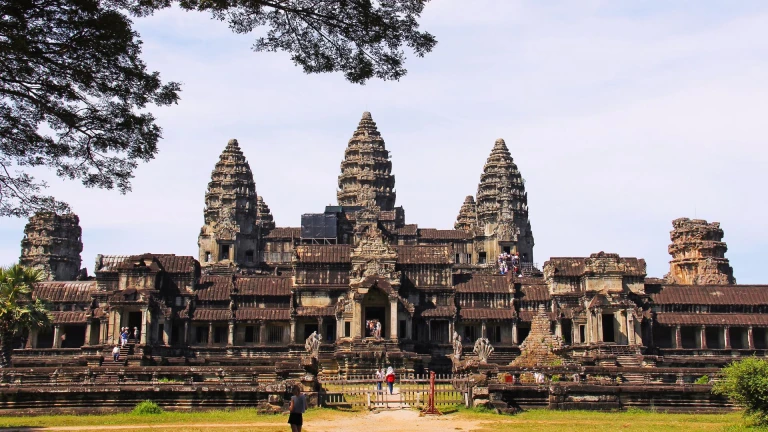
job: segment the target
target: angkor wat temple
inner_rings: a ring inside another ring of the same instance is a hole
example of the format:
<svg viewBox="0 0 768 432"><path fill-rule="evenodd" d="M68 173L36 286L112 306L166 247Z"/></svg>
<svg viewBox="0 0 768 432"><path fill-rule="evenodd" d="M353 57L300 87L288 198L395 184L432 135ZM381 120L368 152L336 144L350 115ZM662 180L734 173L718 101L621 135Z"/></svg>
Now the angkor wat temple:
<svg viewBox="0 0 768 432"><path fill-rule="evenodd" d="M556 341L555 353L564 365L615 367L619 369L718 367L742 355L765 355L768 345L768 288L735 284L719 224L683 218L672 221L670 271L663 279L647 277L645 260L601 252L585 257L554 257L537 266L524 181L503 139L496 140L481 174L476 196L457 203L458 216L453 230L425 228L406 222L405 209L396 206L395 180L390 155L370 114L365 112L345 151L338 180L338 204L303 215L301 227L277 227L266 202L257 194L253 173L236 140L229 141L215 166L205 197L204 223L198 238L198 257L151 253L136 256L98 255L92 278L80 271L81 232L76 215L39 214L29 220L22 243L21 263L44 269L50 280L37 285L33 294L53 304L53 329L29 333L14 352L15 367L109 365L122 328L129 327L132 337L119 364L124 366L191 365L280 367L283 363L302 359L313 337L318 375L365 373L384 365L395 365L401 373L457 370L481 339L493 346L486 363L503 366L522 364L521 346L534 336Z"/></svg>

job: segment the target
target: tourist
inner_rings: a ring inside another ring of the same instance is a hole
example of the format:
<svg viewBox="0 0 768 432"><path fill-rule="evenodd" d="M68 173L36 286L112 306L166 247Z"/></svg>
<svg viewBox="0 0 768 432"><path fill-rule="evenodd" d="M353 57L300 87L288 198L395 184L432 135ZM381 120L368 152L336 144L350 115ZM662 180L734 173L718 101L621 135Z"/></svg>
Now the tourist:
<svg viewBox="0 0 768 432"><path fill-rule="evenodd" d="M289 417L288 422L291 426L292 432L301 432L303 421L303 414L306 410L306 399L305 395L301 393L299 386L294 386L293 391L293 395L291 398L289 406Z"/></svg>
<svg viewBox="0 0 768 432"><path fill-rule="evenodd" d="M377 369L376 372L375 376L377 384L377 390L380 392L382 389L382 383L384 379L384 375L385 375L383 370L384 369L380 370Z"/></svg>
<svg viewBox="0 0 768 432"><path fill-rule="evenodd" d="M66 333L62 333L60 337L61 342L60 345L61 348L65 348L66 346Z"/></svg>
<svg viewBox="0 0 768 432"><path fill-rule="evenodd" d="M376 321L375 326L375 336L377 339L381 339L381 325L380 321Z"/></svg>
<svg viewBox="0 0 768 432"><path fill-rule="evenodd" d="M386 379L385 377L388 386L390 395L394 394L393 393L393 387L395 379L395 374L393 369L390 365L387 370L386 375Z"/></svg>
<svg viewBox="0 0 768 432"><path fill-rule="evenodd" d="M134 327L133 332L133 339L138 342L139 338L139 332L137 327Z"/></svg>
<svg viewBox="0 0 768 432"><path fill-rule="evenodd" d="M120 336L121 342L121 346L125 346L127 344L128 340L128 331L126 327L121 334Z"/></svg>
<svg viewBox="0 0 768 432"><path fill-rule="evenodd" d="M118 345L115 345L112 351L112 353L114 361L115 362L119 361L120 353L120 347L119 349Z"/></svg>

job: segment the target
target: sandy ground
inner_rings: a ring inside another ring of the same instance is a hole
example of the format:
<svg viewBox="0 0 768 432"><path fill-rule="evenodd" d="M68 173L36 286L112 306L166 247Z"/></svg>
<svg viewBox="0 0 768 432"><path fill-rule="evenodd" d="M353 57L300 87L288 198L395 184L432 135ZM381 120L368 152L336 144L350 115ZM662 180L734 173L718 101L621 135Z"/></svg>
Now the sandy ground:
<svg viewBox="0 0 768 432"><path fill-rule="evenodd" d="M472 431L479 428L480 421L461 420L452 416L449 418L437 416L430 416L420 417L418 412L411 410L391 410L377 413L373 412L359 416L337 419L320 419L305 423L304 427L307 432L359 432L383 430L390 432L418 431L423 432ZM95 426L52 427L44 428L2 429L7 432L12 431L28 432L39 431L110 431L151 430L198 430L218 429L222 430L241 429L247 429L258 430L268 428L285 428L286 431L290 430L286 422L228 424L177 424L141 425Z"/></svg>

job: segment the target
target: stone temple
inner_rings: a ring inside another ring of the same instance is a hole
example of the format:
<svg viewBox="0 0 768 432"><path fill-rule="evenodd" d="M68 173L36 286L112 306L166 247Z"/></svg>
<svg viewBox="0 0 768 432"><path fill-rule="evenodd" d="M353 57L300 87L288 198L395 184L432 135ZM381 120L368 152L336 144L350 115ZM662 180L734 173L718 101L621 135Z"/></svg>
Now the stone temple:
<svg viewBox="0 0 768 432"><path fill-rule="evenodd" d="M496 140L481 171L477 194L455 204L458 212L454 229L425 228L406 220L405 210L396 204L396 187L389 151L370 113L364 113L344 152L338 181L337 204L302 215L300 227L279 227L256 188L253 172L236 139L229 141L215 164L207 190L197 257L155 253L97 256L93 278L78 272L82 247L77 216L43 214L30 218L22 245L21 263L44 269L50 280L36 285L35 295L52 303L53 328L25 335L14 355L15 367L107 365L124 326L132 330L121 366L247 366L278 370L290 361L306 361L307 350L312 351L318 376L366 373L389 364L402 373L451 372L471 364L478 341L491 346L479 360L502 368L547 363L572 367L611 367L610 371L661 368L719 367L738 357L768 353L768 287L736 285L719 224L684 218L672 221L670 271L663 279L647 277L645 260L601 252L585 257L551 257L540 267L534 259L534 240L524 181L503 139Z"/></svg>

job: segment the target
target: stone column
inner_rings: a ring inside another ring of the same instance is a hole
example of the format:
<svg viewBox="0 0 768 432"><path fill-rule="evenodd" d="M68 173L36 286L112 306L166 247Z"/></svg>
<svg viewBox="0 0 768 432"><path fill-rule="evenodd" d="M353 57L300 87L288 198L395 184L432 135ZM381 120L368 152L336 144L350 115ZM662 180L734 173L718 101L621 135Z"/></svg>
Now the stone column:
<svg viewBox="0 0 768 432"><path fill-rule="evenodd" d="M91 344L91 335L92 321L90 318L87 322L85 332L84 346L92 345Z"/></svg>
<svg viewBox="0 0 768 432"><path fill-rule="evenodd" d="M208 337L207 344L208 346L212 346L214 338L213 330L213 322L209 322L208 329Z"/></svg>
<svg viewBox="0 0 768 432"><path fill-rule="evenodd" d="M259 321L259 343L262 344L266 344L267 342L266 326L266 322L264 321Z"/></svg>
<svg viewBox="0 0 768 432"><path fill-rule="evenodd" d="M230 321L229 324L227 345L229 346L233 346L234 344L235 325L234 321Z"/></svg>
<svg viewBox="0 0 768 432"><path fill-rule="evenodd" d="M723 327L723 331L724 345L725 349L731 349L731 344L729 330L729 326L725 326Z"/></svg>
<svg viewBox="0 0 768 432"><path fill-rule="evenodd" d="M676 325L678 326L675 326L674 334L675 342L675 348L680 349L682 348L681 329L681 325Z"/></svg>
<svg viewBox="0 0 768 432"><path fill-rule="evenodd" d="M296 322L295 318L291 318L289 322L290 330L290 343L294 344L295 342L296 344Z"/></svg>
<svg viewBox="0 0 768 432"><path fill-rule="evenodd" d="M448 338L447 340L452 343L454 330L455 326L455 322L453 320L449 320L448 333Z"/></svg>
<svg viewBox="0 0 768 432"><path fill-rule="evenodd" d="M325 335L325 332L323 328L324 321L323 317L317 317L318 334L323 337L323 340L327 339L327 335Z"/></svg>
<svg viewBox="0 0 768 432"><path fill-rule="evenodd" d="M358 339L363 337L362 328L363 324L362 319L362 310L360 302L362 300L354 296L353 317L351 325L351 337L354 338L358 338Z"/></svg>
<svg viewBox="0 0 768 432"><path fill-rule="evenodd" d="M431 341L431 319L428 319L427 322L427 330L426 341Z"/></svg>
<svg viewBox="0 0 768 432"><path fill-rule="evenodd" d="M398 328L397 301L396 299L390 301L390 339L397 342L398 336Z"/></svg>
<svg viewBox="0 0 768 432"><path fill-rule="evenodd" d="M140 338L140 344L142 344L143 345L147 343L147 331L148 327L147 323L148 319L148 310L143 308L142 313L142 318Z"/></svg>
<svg viewBox="0 0 768 432"><path fill-rule="evenodd" d="M406 320L406 338L412 341L413 337L412 330L413 325L412 321L412 317L409 316Z"/></svg>
<svg viewBox="0 0 768 432"><path fill-rule="evenodd" d="M748 348L751 350L755 349L754 338L753 331L753 327L749 326L747 330L747 334Z"/></svg>
<svg viewBox="0 0 768 432"><path fill-rule="evenodd" d="M163 341L165 345L171 345L172 339L173 330L172 326L173 322L171 319L166 319L164 326L164 332Z"/></svg>
<svg viewBox="0 0 768 432"><path fill-rule="evenodd" d="M555 323L555 336L561 338L562 338L562 326L561 319L558 318Z"/></svg>
<svg viewBox="0 0 768 432"><path fill-rule="evenodd" d="M629 345L636 345L636 336L634 316L631 312L627 312L627 333L628 341Z"/></svg>
<svg viewBox="0 0 768 432"><path fill-rule="evenodd" d="M481 320L481 337L483 338L487 338L487 324L486 320Z"/></svg>
<svg viewBox="0 0 768 432"><path fill-rule="evenodd" d="M512 338L513 344L517 345L519 344L518 325L517 320L514 320L512 324Z"/></svg>
<svg viewBox="0 0 768 432"><path fill-rule="evenodd" d="M282 340L284 344L288 344L290 341L290 326L283 326L283 335Z"/></svg>
<svg viewBox="0 0 768 432"><path fill-rule="evenodd" d="M700 334L700 345L701 349L707 349L706 332L706 326L702 325L699 330Z"/></svg>
<svg viewBox="0 0 768 432"><path fill-rule="evenodd" d="M38 330L36 329L31 329L30 331L27 339L25 348L29 349L32 348L37 348L37 342Z"/></svg>
<svg viewBox="0 0 768 432"><path fill-rule="evenodd" d="M61 346L61 329L59 324L55 324L57 325L54 325L53 346L55 348L60 348Z"/></svg>
<svg viewBox="0 0 768 432"><path fill-rule="evenodd" d="M344 324L345 322L342 317L342 319L337 318L336 321L336 340L341 340L344 336Z"/></svg>
<svg viewBox="0 0 768 432"><path fill-rule="evenodd" d="M596 338L598 342L602 342L603 340L603 326L602 319L603 319L601 311L598 311L597 316L597 324L596 328L597 332L597 338Z"/></svg>
<svg viewBox="0 0 768 432"><path fill-rule="evenodd" d="M189 320L185 320L184 325L184 335L183 342L186 346L190 346L191 344L190 331L190 324Z"/></svg>
<svg viewBox="0 0 768 432"><path fill-rule="evenodd" d="M100 330L100 344L104 345L108 344L109 319L103 319L102 317L101 321Z"/></svg>

